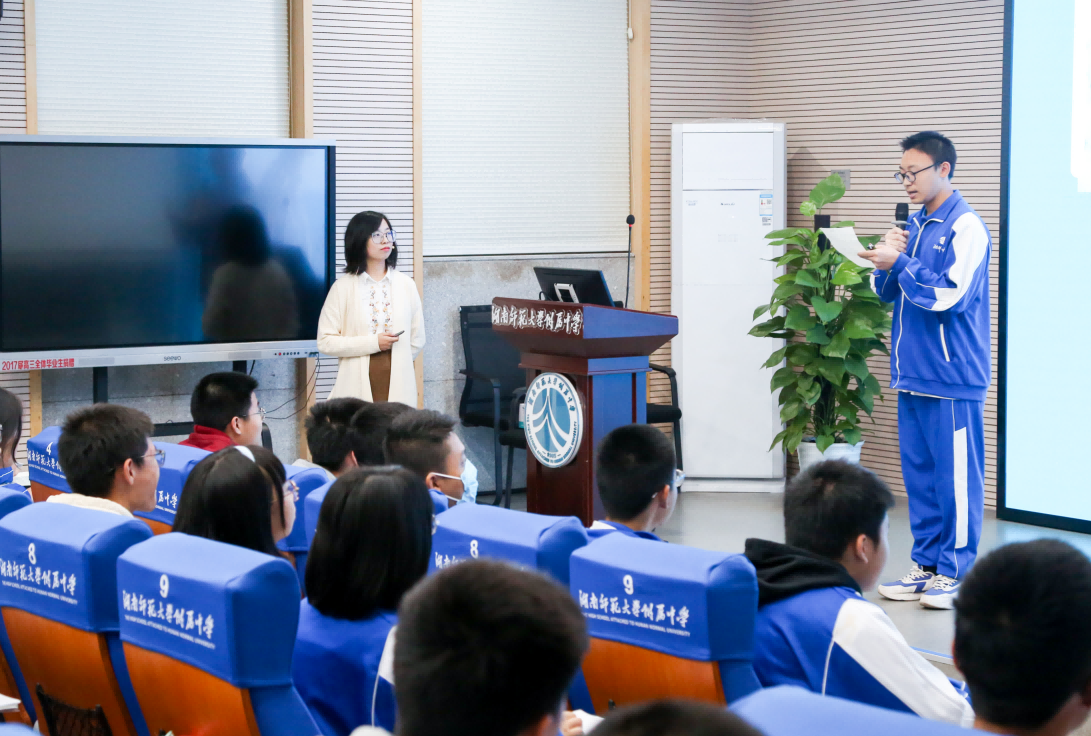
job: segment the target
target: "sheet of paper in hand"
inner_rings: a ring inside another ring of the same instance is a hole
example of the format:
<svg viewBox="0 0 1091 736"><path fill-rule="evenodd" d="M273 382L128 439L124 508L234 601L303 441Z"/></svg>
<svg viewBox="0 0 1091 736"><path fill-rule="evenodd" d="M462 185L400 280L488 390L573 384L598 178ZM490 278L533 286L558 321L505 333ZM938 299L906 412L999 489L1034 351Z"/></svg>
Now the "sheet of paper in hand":
<svg viewBox="0 0 1091 736"><path fill-rule="evenodd" d="M855 265L865 268L874 268L873 263L857 255L867 249L860 241L853 227L838 227L836 228L821 228L821 233L825 235L833 247Z"/></svg>

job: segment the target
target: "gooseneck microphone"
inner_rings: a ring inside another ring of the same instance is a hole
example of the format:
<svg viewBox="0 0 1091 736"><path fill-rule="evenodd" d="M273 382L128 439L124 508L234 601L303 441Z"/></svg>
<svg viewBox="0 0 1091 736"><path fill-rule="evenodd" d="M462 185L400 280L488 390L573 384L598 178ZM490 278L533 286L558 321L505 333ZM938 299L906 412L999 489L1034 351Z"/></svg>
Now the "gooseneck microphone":
<svg viewBox="0 0 1091 736"><path fill-rule="evenodd" d="M630 271L632 247L632 228L635 223L635 215L629 214L626 219L626 223L629 231L628 236L628 250L627 257L626 280L626 292L624 306L628 308L629 289L630 277Z"/></svg>
<svg viewBox="0 0 1091 736"><path fill-rule="evenodd" d="M903 231L907 230L909 213L909 208L907 203L902 202L896 205L894 225L898 226Z"/></svg>

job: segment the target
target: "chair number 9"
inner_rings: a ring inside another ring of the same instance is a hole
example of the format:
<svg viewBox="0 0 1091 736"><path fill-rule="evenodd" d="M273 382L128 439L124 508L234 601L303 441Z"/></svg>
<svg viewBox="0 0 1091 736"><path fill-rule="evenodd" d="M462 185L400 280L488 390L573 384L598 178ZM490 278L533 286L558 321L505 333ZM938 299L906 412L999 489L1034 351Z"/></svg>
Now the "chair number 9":
<svg viewBox="0 0 1091 736"><path fill-rule="evenodd" d="M29 560L30 564L36 564L36 552L34 543L30 543L28 548L29 556Z"/></svg>
<svg viewBox="0 0 1091 736"><path fill-rule="evenodd" d="M470 553L472 558L478 558L479 554L478 545L478 540L471 540L470 547Z"/></svg>
<svg viewBox="0 0 1091 736"><path fill-rule="evenodd" d="M165 598L168 596L169 588L169 580L167 574L162 574L159 583L160 593L161 597Z"/></svg>
<svg viewBox="0 0 1091 736"><path fill-rule="evenodd" d="M634 593L634 584L633 579L631 575L625 575L623 578L623 584L626 594L630 594L630 595Z"/></svg>

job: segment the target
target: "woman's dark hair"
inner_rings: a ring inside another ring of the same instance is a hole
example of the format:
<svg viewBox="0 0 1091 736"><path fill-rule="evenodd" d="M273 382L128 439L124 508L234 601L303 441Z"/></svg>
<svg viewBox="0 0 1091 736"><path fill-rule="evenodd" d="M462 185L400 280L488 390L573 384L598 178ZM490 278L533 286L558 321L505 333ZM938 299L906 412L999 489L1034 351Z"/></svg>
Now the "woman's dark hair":
<svg viewBox="0 0 1091 736"><path fill-rule="evenodd" d="M355 215L349 222L345 230L344 251L346 262L345 273L352 274L361 274L366 270L367 262L367 243L371 236L379 230L383 221L392 228L390 221L385 215L374 211L363 211ZM395 269L397 264L398 247L395 241L386 262L387 269Z"/></svg>
<svg viewBox="0 0 1091 736"><path fill-rule="evenodd" d="M433 503L423 480L408 470L393 465L353 469L337 479L330 488L321 507L316 532L306 564L305 583L309 602L322 614L338 619L359 620L371 616L379 609L396 610L404 594L426 575L431 552Z"/></svg>
<svg viewBox="0 0 1091 736"><path fill-rule="evenodd" d="M279 556L274 540L272 528L272 510L275 497L283 518L283 488L285 472L281 463L270 450L257 446L225 448L201 460L186 479L172 530ZM253 455L253 461L244 453L246 449Z"/></svg>
<svg viewBox="0 0 1091 736"><path fill-rule="evenodd" d="M11 448L13 453L21 437L22 427L23 405L19 398L5 389L0 388L0 448Z"/></svg>

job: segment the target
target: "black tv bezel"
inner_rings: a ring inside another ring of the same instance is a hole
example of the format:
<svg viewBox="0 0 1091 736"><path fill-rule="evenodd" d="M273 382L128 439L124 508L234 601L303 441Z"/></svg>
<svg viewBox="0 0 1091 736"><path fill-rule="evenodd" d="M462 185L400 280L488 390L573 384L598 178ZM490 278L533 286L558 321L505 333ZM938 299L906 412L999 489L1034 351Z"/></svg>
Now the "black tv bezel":
<svg viewBox="0 0 1091 736"><path fill-rule="evenodd" d="M22 136L0 136L0 152L6 146L61 146L151 148L233 148L324 149L326 153L326 270L325 289L326 295L337 277L336 270L336 142L322 139L252 139L178 138L51 136L26 135ZM114 344L60 348L37 349L33 348L10 351L0 351L0 357L32 354L44 358L63 357L94 358L99 356L82 354L108 350L140 350L150 353L167 352L198 348L220 348L224 350L276 350L281 346L289 350L298 350L301 342L314 342L308 339L288 339L244 342L203 340L196 342ZM5 325L2 300L0 300L0 331ZM2 279L3 260L0 256L0 279ZM3 246L0 238L0 255Z"/></svg>

